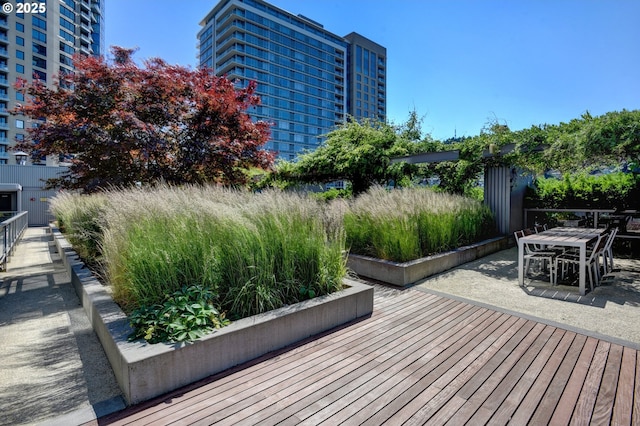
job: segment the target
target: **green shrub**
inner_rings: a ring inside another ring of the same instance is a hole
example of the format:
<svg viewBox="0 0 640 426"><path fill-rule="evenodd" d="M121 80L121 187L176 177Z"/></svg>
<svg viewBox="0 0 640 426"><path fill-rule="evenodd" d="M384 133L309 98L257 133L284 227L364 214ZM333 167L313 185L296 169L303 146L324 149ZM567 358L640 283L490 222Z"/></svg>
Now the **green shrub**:
<svg viewBox="0 0 640 426"><path fill-rule="evenodd" d="M343 215L347 244L352 253L401 262L408 261L478 241L496 234L491 212L478 201L460 196L437 192L427 189L403 189L388 191L378 187L372 189L351 202L348 209Z"/></svg>
<svg viewBox="0 0 640 426"><path fill-rule="evenodd" d="M352 198L352 192L350 188L344 189L331 188L323 192L311 193L311 196L319 200L324 201L331 201L338 198Z"/></svg>
<svg viewBox="0 0 640 426"><path fill-rule="evenodd" d="M534 187L528 194L526 200L527 207L548 208L554 208L621 209L631 208L640 195L640 187L637 179L634 174L618 172L601 175L591 175L586 173L566 174L560 179L543 177L536 179Z"/></svg>
<svg viewBox="0 0 640 426"><path fill-rule="evenodd" d="M164 303L151 306L144 306L135 310L130 316L130 322L135 331L130 335L130 340L143 339L151 343L192 341L205 335L212 330L228 325L230 321L214 307L215 297L211 291L201 286L184 287L166 298Z"/></svg>

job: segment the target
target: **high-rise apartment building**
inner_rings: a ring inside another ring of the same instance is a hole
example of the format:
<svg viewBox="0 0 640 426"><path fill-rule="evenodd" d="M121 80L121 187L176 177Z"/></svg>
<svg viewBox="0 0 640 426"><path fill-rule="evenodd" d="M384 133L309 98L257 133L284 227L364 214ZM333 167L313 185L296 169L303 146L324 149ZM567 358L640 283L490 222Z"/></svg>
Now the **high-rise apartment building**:
<svg viewBox="0 0 640 426"><path fill-rule="evenodd" d="M31 81L35 76L49 85L53 85L59 74L73 71L72 56L77 53L96 56L104 54L104 0L53 0L30 2L20 0L0 1L2 8L0 15L0 164L16 164L16 156L8 149L18 141L24 139L28 128L37 124L26 117L17 115L10 115L9 111L17 104L25 101L23 95L15 90L13 84L20 78ZM56 165L57 159L29 158L26 163Z"/></svg>
<svg viewBox="0 0 640 426"><path fill-rule="evenodd" d="M281 158L292 159L302 152L315 149L322 141L324 135L343 122L349 115L357 119L368 118L382 121L386 120L386 49L355 32L343 37L326 30L321 24L301 15L295 15L261 0L221 0L201 22L202 29L198 32L199 60L200 66L212 69L215 74L237 80L240 87L245 87L251 79L257 82L262 104L249 111L253 118L273 122L271 137L266 148L277 152Z"/></svg>

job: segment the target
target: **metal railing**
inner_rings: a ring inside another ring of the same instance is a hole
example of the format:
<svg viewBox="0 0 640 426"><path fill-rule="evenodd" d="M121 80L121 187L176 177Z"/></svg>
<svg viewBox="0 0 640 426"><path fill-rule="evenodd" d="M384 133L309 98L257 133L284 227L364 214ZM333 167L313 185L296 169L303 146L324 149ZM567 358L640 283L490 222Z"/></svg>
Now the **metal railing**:
<svg viewBox="0 0 640 426"><path fill-rule="evenodd" d="M0 254L0 268L5 272L8 259L14 249L15 245L24 232L28 225L28 212L0 212L0 220L4 220L0 224L0 237L2 241L0 245L2 251ZM5 217L9 217L6 220Z"/></svg>

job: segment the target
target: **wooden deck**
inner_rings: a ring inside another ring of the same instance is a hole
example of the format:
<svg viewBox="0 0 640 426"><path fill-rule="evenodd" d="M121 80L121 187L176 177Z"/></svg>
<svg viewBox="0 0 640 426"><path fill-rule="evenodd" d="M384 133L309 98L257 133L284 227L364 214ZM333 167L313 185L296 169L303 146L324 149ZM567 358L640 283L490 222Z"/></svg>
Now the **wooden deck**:
<svg viewBox="0 0 640 426"><path fill-rule="evenodd" d="M544 324L426 293L414 289L376 298L374 313L371 317L221 374L157 399L99 419L91 424L109 425L148 424L240 425L305 424L394 424L508 424L519 425L612 424L625 425L640 424L640 357L636 350Z"/></svg>

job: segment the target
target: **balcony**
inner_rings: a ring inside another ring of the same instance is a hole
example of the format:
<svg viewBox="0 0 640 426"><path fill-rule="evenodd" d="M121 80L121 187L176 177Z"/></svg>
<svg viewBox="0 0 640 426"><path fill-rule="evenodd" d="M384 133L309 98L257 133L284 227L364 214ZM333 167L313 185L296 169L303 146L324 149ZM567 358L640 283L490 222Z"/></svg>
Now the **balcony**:
<svg viewBox="0 0 640 426"><path fill-rule="evenodd" d="M9 125L8 122L0 122L0 129L8 130L9 129Z"/></svg>
<svg viewBox="0 0 640 426"><path fill-rule="evenodd" d="M0 115L7 116L9 115L9 112L7 108L5 107L0 107Z"/></svg>

